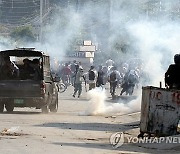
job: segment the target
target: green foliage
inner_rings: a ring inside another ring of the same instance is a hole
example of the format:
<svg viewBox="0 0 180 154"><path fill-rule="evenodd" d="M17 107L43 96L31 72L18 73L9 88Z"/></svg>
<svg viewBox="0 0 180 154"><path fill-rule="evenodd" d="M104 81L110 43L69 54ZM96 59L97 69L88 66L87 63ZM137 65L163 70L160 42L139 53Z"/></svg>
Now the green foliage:
<svg viewBox="0 0 180 154"><path fill-rule="evenodd" d="M16 40L17 41L28 42L32 42L36 41L35 35L34 35L32 31L32 27L30 26L21 26L23 27L18 27L13 30L10 34L10 37Z"/></svg>
<svg viewBox="0 0 180 154"><path fill-rule="evenodd" d="M9 30L7 27L0 25L0 33L7 33Z"/></svg>

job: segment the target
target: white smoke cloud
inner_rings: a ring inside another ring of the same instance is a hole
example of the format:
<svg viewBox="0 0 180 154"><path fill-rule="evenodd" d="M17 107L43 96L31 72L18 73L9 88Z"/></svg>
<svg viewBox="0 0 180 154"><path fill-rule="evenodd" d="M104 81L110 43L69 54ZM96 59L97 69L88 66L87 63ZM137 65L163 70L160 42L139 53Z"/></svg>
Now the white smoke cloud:
<svg viewBox="0 0 180 154"><path fill-rule="evenodd" d="M159 86L158 85L160 81L164 81L164 74L170 62L173 62L173 58L174 54L179 53L180 45L178 41L180 38L179 33L180 35L180 29L178 24L176 23L163 23L144 21L139 21L128 26L129 33L131 33L132 37L135 38L135 42L139 50L138 53L141 59L143 59L144 63L144 71L147 72L151 80L150 84L157 86Z"/></svg>
<svg viewBox="0 0 180 154"><path fill-rule="evenodd" d="M147 85L151 85L158 86L160 81L164 81L164 74L167 69L169 64L173 62L173 58L174 54L179 53L180 45L178 41L180 37L180 28L178 20L176 20L177 13L174 17L174 20L171 19L169 15L171 10L176 11L172 9L178 4L178 1L162 1L161 4L146 0L142 1L135 1L117 0L112 1L111 16L110 20L111 22L111 26L110 43L112 51L118 50L114 47L114 43L118 43L122 45L127 44L130 48L129 53L121 54L117 57L119 61L125 61L131 58L136 57L142 59L143 63L143 70L147 75L150 79ZM147 10L143 12L143 7L147 7L148 3L152 7L156 5L156 9L160 9L153 12L151 10ZM167 11L165 12L162 11L162 8ZM149 13L154 13L154 15L152 14Z"/></svg>
<svg viewBox="0 0 180 154"><path fill-rule="evenodd" d="M143 60L143 71L148 75L150 80L147 85L159 86L159 82L164 80L164 74L169 64L173 62L173 58L174 54L179 53L180 43L179 45L180 35L180 27L178 22L167 18L167 16L162 16L161 14L157 14L157 18L155 20L148 16L146 12L142 12L142 8L143 4L138 1L115 0L111 3L110 18L110 32L109 36L110 44L112 51L114 51L112 44L118 40L121 41L120 43L128 44L131 48L132 51L129 53L125 53L126 60L135 56ZM71 10L66 11L67 15L67 25L65 29L61 29L62 23L60 14L56 16L54 24L49 27L51 32L48 37L46 45L50 50L51 54L56 55L62 54L66 52L66 48L68 47L68 43L75 34L81 31L84 25L87 26L85 30L88 30L89 36L94 37L94 31L99 23L97 20L103 19L103 22L107 17L106 10L102 6L98 5L92 5L95 3L89 3L78 12ZM100 115L114 113L128 113L140 110L141 94L139 94L138 99L127 102L121 102L113 104L105 101L106 97L105 92L98 89L94 89L96 90L89 91L88 94L90 98L89 105L86 111L80 114L89 115ZM97 40L104 40L103 36L98 35ZM122 60L123 58L120 54L116 61ZM96 21L94 26L90 21L91 19ZM100 31L108 31L105 28L101 27ZM121 35L124 38L120 38Z"/></svg>
<svg viewBox="0 0 180 154"><path fill-rule="evenodd" d="M79 113L79 115L108 115L117 113L120 114L124 114L133 112L140 111L141 95L139 95L137 99L129 101L120 101L117 103L111 103L106 101L106 97L105 90L102 90L102 88L95 88L95 89L88 91L87 97L88 95L89 100L87 103L87 109L83 112Z"/></svg>
<svg viewBox="0 0 180 154"><path fill-rule="evenodd" d="M163 81L164 74L169 64L173 62L173 56L175 53L179 53L180 27L178 21L172 20L167 18L167 16L163 17L160 12L157 16L158 20L154 20L149 16L145 10L144 13L142 8L146 6L150 1L146 0L142 1L114 0L110 2L108 1L103 1L103 3L91 1L81 2L82 3L78 10L72 7L62 8L64 7L59 6L59 9L52 18L51 23L43 28L44 39L43 43L37 43L22 45L22 47L34 47L37 49L42 50L48 53L53 59L54 57L60 61L61 61L69 46L72 42L71 41L77 34L82 32L83 30L88 33L87 39L92 38L89 39L94 39L98 41L104 40L104 35L96 35L96 33L102 34L108 32L107 26L108 24L110 29L109 38L109 44L112 50L106 51L114 55L111 51L115 51L113 46L114 42L118 42L121 44L127 44L131 47L129 52L122 54L121 49L118 50L120 56L113 56L116 58L115 61L120 61L127 60L135 56L142 59L144 63L143 69L148 75L150 79L149 85L159 85L159 81ZM176 4L177 1L169 2L167 6L163 3L166 10L173 9L169 6ZM17 47L10 40L6 40L12 48ZM104 47L108 49L108 45L104 43ZM7 48L0 45L1 50ZM108 10L109 6L111 8Z"/></svg>

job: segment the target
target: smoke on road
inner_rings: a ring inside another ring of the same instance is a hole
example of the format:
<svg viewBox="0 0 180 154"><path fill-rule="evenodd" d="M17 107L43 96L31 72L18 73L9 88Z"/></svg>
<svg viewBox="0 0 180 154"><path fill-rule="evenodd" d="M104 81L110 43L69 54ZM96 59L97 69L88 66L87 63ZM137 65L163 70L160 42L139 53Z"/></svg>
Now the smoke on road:
<svg viewBox="0 0 180 154"><path fill-rule="evenodd" d="M87 107L85 111L78 114L81 115L106 115L119 113L117 114L123 114L135 112L140 111L141 97L141 95L138 96L138 98L130 101L124 100L125 101L120 101L117 103L107 102L106 99L106 95L105 90L102 90L102 88L96 88L94 89L89 91L87 96L89 100L87 103Z"/></svg>

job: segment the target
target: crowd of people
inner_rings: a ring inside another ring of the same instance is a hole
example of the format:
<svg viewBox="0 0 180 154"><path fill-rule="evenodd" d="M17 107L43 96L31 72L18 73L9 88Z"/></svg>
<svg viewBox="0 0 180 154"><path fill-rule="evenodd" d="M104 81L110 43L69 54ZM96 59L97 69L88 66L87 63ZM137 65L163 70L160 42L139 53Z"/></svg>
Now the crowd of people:
<svg viewBox="0 0 180 154"><path fill-rule="evenodd" d="M120 65L116 65L112 59L108 59L103 65L95 66L94 65L90 66L88 70L83 68L82 63L75 60L72 62L66 63L60 67L57 73L60 77L63 83L67 86L72 85L74 89L73 97L80 97L82 92L82 83L85 83L86 92L87 90L86 84L88 86L88 90L91 90L97 87L105 88L105 84L109 83L109 87L112 98L117 95L116 89L119 88L121 89L119 95L133 95L135 87L138 87L141 78L143 74L141 70L141 65L134 63L133 64L123 63ZM39 59L33 59L32 61L26 58L23 60L23 64L20 72L19 69L14 63L10 61L10 57L4 57L4 64L1 69L2 73L0 77L2 79L10 79L14 76L18 76L22 79L33 79L37 80L41 77L40 64ZM180 89L180 54L176 54L174 57L174 64L171 64L165 74L165 84L166 88L173 89Z"/></svg>
<svg viewBox="0 0 180 154"><path fill-rule="evenodd" d="M84 84L88 86L88 90L91 90L97 87L105 88L105 84L109 83L110 87L110 93L112 97L116 96L116 90L118 87L122 89L121 90L120 95L131 95L133 94L135 86L139 86L138 85L140 78L140 69L138 65L137 66L133 65L133 67L128 65L127 63L123 63L122 65L118 67L112 59L108 59L105 63L103 67L103 65L95 66L94 65L90 66L89 70L85 71L85 70L80 62L77 62L75 59L73 62L65 63L65 64L61 66L61 68L58 73L61 78L62 82L68 86L70 85L74 86L74 90L73 97L76 97L76 93L78 98L81 96L82 88L82 83L86 83ZM85 87L87 92L87 89L85 85Z"/></svg>

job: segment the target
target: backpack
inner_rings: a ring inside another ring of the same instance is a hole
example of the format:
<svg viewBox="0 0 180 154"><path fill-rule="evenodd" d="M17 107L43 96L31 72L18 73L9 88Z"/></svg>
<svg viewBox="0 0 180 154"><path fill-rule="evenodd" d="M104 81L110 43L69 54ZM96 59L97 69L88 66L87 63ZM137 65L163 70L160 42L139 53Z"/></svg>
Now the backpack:
<svg viewBox="0 0 180 154"><path fill-rule="evenodd" d="M113 71L110 75L110 81L116 81L116 72Z"/></svg>
<svg viewBox="0 0 180 154"><path fill-rule="evenodd" d="M71 68L70 66L72 72L75 72L76 70L76 65L75 64L71 64Z"/></svg>
<svg viewBox="0 0 180 154"><path fill-rule="evenodd" d="M89 73L89 80L95 80L95 74L93 70L90 70Z"/></svg>
<svg viewBox="0 0 180 154"><path fill-rule="evenodd" d="M128 82L131 83L135 83L136 79L135 75L133 74L129 74L128 77Z"/></svg>

